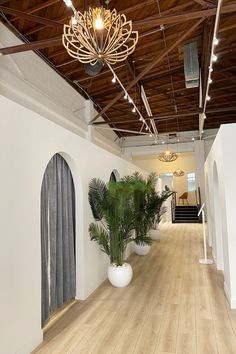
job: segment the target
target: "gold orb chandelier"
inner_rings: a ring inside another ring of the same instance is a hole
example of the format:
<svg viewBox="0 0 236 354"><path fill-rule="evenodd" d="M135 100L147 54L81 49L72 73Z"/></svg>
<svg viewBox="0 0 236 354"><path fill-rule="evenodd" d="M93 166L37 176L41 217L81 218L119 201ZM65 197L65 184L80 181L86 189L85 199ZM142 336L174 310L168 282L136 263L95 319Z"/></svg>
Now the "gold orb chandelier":
<svg viewBox="0 0 236 354"><path fill-rule="evenodd" d="M178 157L178 155L174 152L171 151L171 150L167 150L163 152L158 156L158 159L163 162L171 162L175 161Z"/></svg>
<svg viewBox="0 0 236 354"><path fill-rule="evenodd" d="M181 170L178 168L177 170L173 172L173 175L176 177L181 177L185 175L183 174L185 174L183 170Z"/></svg>
<svg viewBox="0 0 236 354"><path fill-rule="evenodd" d="M81 63L94 65L98 62L106 63L113 65L117 62L124 61L135 49L138 39L138 32L132 30L132 21L127 21L125 14L118 14L115 9L111 10L100 7L93 8L89 7L88 10L83 13L77 11L72 7L74 14L69 23L69 25L64 24L64 33L62 37L63 44L70 56L79 60ZM72 4L70 1L68 5Z"/></svg>

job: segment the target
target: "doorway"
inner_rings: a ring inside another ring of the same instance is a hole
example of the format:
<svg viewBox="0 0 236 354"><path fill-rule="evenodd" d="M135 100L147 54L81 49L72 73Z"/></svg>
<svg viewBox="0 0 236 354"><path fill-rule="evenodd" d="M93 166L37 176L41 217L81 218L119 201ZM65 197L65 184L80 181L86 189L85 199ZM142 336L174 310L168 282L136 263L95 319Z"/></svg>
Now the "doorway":
<svg viewBox="0 0 236 354"><path fill-rule="evenodd" d="M76 288L75 232L75 192L73 178L69 166L63 157L59 154L55 154L49 162L46 168L43 179L41 191L41 262L42 280L41 284L42 300L42 327L53 313L64 304L71 299L75 298Z"/></svg>

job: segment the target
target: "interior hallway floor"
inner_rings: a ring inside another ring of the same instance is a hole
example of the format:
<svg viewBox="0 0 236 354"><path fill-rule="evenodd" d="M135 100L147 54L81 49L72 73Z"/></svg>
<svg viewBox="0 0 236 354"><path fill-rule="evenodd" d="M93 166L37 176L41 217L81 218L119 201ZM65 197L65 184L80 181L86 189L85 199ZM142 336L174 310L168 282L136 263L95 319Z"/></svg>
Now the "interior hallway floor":
<svg viewBox="0 0 236 354"><path fill-rule="evenodd" d="M106 280L85 302L77 302L56 322L45 331L45 342L33 353L42 354L108 354L117 353L121 354L138 353L149 354L153 353L164 354L236 354L236 311L230 310L223 289L223 273L216 270L215 265L207 266L198 264L198 259L202 257L202 224L171 224L162 226L160 242L154 241L149 255L142 257L133 254L129 259L133 268L134 276L130 285L125 288L113 288Z"/></svg>

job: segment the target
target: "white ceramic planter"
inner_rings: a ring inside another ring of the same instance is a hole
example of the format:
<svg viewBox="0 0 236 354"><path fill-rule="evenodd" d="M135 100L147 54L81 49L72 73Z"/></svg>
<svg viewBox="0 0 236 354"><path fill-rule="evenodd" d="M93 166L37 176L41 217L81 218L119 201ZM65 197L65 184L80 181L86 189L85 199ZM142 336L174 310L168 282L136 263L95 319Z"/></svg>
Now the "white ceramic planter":
<svg viewBox="0 0 236 354"><path fill-rule="evenodd" d="M153 229L149 231L150 238L153 240L160 240L160 229Z"/></svg>
<svg viewBox="0 0 236 354"><path fill-rule="evenodd" d="M151 246L146 244L136 244L135 242L135 252L137 255L144 256L148 254L150 252Z"/></svg>
<svg viewBox="0 0 236 354"><path fill-rule="evenodd" d="M111 264L109 265L107 273L108 277L109 280L114 287L124 287L128 285L132 279L133 273L131 265L127 263L125 263L121 266L116 266L115 264Z"/></svg>

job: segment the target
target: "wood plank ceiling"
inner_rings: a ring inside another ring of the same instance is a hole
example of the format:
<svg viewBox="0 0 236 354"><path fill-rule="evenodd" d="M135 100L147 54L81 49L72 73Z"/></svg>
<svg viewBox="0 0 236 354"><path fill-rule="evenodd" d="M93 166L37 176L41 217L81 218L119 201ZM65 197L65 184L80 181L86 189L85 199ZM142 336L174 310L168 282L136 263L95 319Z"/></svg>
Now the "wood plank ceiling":
<svg viewBox="0 0 236 354"><path fill-rule="evenodd" d="M138 81L128 91L145 118L150 122L140 95L141 84L145 89L158 132L162 133L194 130L198 130L199 96L199 88L186 89L185 85L183 51L183 44L195 40L198 46L199 62L201 67L203 87L203 93L206 87L217 0L146 0L141 2L136 0L130 0L122 1L114 0L109 2L109 8L116 8L118 12L123 13L132 20L134 29L139 30L139 40L135 51L126 61L114 66L114 70L126 88L134 81ZM0 0L0 10L2 14L2 21L26 42L31 44L9 48L1 48L0 52L6 55L24 50L35 50L61 75L77 90L85 96L92 99L98 112L104 109L121 91L120 85L111 83L112 75L109 69L105 66L97 76L93 77L86 75L83 64L69 56L62 45L61 38L64 23L68 23L71 13L62 0L27 0L23 1L15 0L8 1ZM236 1L224 0L222 7L218 32L219 44L216 52L218 59L214 66L212 76L213 82L210 86L211 101L207 105L207 117L204 128L217 128L223 123L236 122ZM104 120L109 123L111 127L139 132L142 126L136 113L132 113L129 103L124 100L122 95L103 115ZM83 11L84 6L97 5L97 1L88 1L81 5L81 1L73 0L76 9ZM140 74L172 46L173 50L163 57L148 71L144 75ZM201 23L176 47L175 43L200 20ZM120 137L133 134L123 131L118 133ZM95 121L94 125L100 125L99 121ZM99 2L105 6L104 1ZM139 80L134 79L140 76Z"/></svg>

